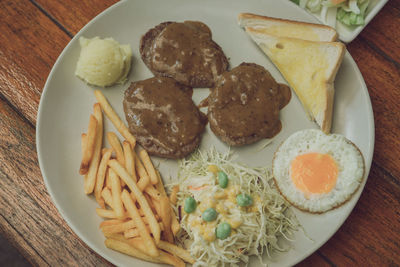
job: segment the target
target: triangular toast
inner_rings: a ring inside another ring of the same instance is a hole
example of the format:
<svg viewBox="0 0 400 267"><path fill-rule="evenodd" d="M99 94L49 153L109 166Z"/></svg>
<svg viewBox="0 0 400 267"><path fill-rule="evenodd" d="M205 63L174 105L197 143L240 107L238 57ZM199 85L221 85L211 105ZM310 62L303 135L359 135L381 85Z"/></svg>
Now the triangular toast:
<svg viewBox="0 0 400 267"><path fill-rule="evenodd" d="M333 103L334 97L334 88L333 84L335 77L344 55L345 47L341 42L325 42L304 40L295 38L281 37L266 33L266 31L251 27L245 27L246 31L277 67L287 81L294 90L305 108L309 114L319 125L325 133L329 133L331 128Z"/></svg>
<svg viewBox="0 0 400 267"><path fill-rule="evenodd" d="M240 13L238 16L238 22L241 28L250 27L257 29L260 33L270 34L283 37L288 37L301 39L305 40L316 41L323 41L332 42L337 40L338 35L335 29L331 27L324 25L309 23L269 17L248 13Z"/></svg>

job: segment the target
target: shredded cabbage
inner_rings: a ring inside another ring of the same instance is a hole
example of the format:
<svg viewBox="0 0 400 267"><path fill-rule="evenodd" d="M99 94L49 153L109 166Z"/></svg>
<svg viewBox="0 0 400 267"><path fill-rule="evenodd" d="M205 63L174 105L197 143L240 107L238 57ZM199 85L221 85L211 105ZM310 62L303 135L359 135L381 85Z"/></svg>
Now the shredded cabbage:
<svg viewBox="0 0 400 267"><path fill-rule="evenodd" d="M297 4L301 7L306 9L313 13L320 12L321 18L324 23L333 27L335 27L337 20L348 26L355 25L363 25L365 22L366 11L369 5L370 0L346 0L341 2L336 0L290 0Z"/></svg>
<svg viewBox="0 0 400 267"><path fill-rule="evenodd" d="M338 20L343 23L350 26L353 25L363 25L365 22L366 11L368 7L369 3L369 0L359 0L355 4L356 0L350 0L348 4L349 5L343 5L338 11L337 16L337 20Z"/></svg>
<svg viewBox="0 0 400 267"><path fill-rule="evenodd" d="M307 3L307 7L311 12L315 13L320 11L322 6L323 1L321 0L309 0Z"/></svg>
<svg viewBox="0 0 400 267"><path fill-rule="evenodd" d="M240 262L248 263L250 255L256 255L262 263L262 256L265 251L269 257L275 251L285 251L289 249L279 246L277 241L281 238L291 241L289 237L297 230L299 225L296 218L289 208L289 205L278 192L273 181L270 168L263 167L259 168L251 168L233 161L230 153L223 154L218 152L214 148L206 152L196 151L189 159L181 160L177 181L166 186L171 190L173 186L179 185L178 201L175 207L177 213L182 214L181 223L182 230L177 237L177 241L184 247L188 249L193 257L197 259L193 266L239 266ZM183 212L183 204L186 197L191 196L199 198L199 193L195 194L191 188L207 184L208 188L202 191L213 191L217 186L207 167L211 165L215 165L229 176L229 182L239 186L240 192L255 196L259 196L259 200L253 210L239 209L230 209L230 216L241 216L242 224L225 240L205 241L195 228L190 226L188 215Z"/></svg>

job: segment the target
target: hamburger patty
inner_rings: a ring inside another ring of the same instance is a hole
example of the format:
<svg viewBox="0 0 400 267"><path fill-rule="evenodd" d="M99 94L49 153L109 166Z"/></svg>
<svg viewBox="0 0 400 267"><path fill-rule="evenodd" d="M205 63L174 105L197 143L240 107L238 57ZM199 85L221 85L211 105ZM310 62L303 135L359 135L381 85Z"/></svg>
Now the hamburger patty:
<svg viewBox="0 0 400 267"><path fill-rule="evenodd" d="M212 87L218 76L228 68L228 61L220 46L213 41L211 32L207 25L201 22L193 21L186 21L182 23L174 22L164 22L151 29L141 38L140 47L140 51L142 59L149 69L157 76L163 76L170 77L185 85L192 87Z"/></svg>
<svg viewBox="0 0 400 267"><path fill-rule="evenodd" d="M123 105L130 132L137 138L138 143L152 155L169 158L182 158L194 151L198 146L208 118L200 111L193 102L191 96L192 89L183 85L168 77L155 77L146 80L133 82L125 92L124 96Z"/></svg>
<svg viewBox="0 0 400 267"><path fill-rule="evenodd" d="M279 110L283 108L289 101L291 97L291 93L289 87L283 84L278 84L267 70L261 66L253 63L242 63L242 64L221 75L208 98L208 117L211 129L221 140L232 146L238 146L253 143L264 138L270 138L276 135L281 129L281 123L279 119Z"/></svg>

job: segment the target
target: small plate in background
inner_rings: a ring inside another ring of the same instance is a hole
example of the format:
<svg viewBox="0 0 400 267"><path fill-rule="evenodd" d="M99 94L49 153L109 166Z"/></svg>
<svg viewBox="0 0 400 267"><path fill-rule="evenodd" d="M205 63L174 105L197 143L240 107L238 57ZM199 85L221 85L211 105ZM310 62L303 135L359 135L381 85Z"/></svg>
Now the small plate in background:
<svg viewBox="0 0 400 267"><path fill-rule="evenodd" d="M359 34L368 24L383 7L389 0L370 0L370 4L366 11L365 24L358 26L348 26L344 24L339 21L336 21L336 29L338 33L340 40L346 43L349 43L355 39ZM309 13L316 17L321 23L325 23L321 18L321 12L315 13L308 11L310 10L304 9ZM297 6L294 2L293 4Z"/></svg>

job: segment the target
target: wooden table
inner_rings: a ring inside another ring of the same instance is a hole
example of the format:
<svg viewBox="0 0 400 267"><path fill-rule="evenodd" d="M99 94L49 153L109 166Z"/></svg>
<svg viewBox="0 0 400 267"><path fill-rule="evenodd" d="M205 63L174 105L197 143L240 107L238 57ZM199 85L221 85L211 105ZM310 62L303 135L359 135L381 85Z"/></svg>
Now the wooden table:
<svg viewBox="0 0 400 267"><path fill-rule="evenodd" d="M96 15L114 3L115 0L82 1L38 0L1 0L0 5L0 178L0 232L34 265L50 265L97 266L110 264L86 246L72 231L61 217L52 202L44 185L38 164L35 141L36 116L41 93L47 77L57 57L75 34ZM302 266L347 266L351 265L366 266L394 266L400 264L400 6L400 0L390 0L383 9L360 35L347 48L357 63L365 79L371 98L375 117L376 137L374 157L368 181L359 201L351 215L337 233L320 249L299 265Z"/></svg>

